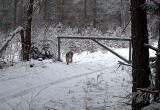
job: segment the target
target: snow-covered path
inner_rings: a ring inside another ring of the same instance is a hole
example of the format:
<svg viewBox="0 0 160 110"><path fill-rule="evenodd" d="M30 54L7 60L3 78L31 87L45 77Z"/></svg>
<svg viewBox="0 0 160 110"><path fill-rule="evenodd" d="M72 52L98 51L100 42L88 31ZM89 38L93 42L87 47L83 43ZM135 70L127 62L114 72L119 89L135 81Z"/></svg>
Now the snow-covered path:
<svg viewBox="0 0 160 110"><path fill-rule="evenodd" d="M35 65L33 68L30 68L28 63L20 63L15 66L5 70L0 70L0 89L1 87L0 96L0 110L7 110L15 108L17 110L29 110L30 107L40 110L48 107L49 108L61 110L93 110L99 108L105 108L106 110L110 110L114 109L119 110L126 110L130 108L123 106L121 102L126 101L120 97L125 97L131 89L131 83L130 68L123 66L119 67L117 60L121 60L110 53L104 53L99 52L88 54L86 52L79 55L75 54L73 63L68 65L64 62L60 62L54 63L50 60L46 60L41 62L37 61L34 61ZM120 49L116 51L119 51L122 55L127 56L128 49Z"/></svg>

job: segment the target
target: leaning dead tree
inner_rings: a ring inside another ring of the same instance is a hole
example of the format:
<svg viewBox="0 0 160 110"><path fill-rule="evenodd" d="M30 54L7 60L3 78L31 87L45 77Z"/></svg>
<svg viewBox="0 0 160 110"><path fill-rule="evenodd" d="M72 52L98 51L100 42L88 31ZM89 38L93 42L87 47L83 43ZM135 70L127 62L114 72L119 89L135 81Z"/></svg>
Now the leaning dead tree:
<svg viewBox="0 0 160 110"><path fill-rule="evenodd" d="M0 59L2 56L3 51L5 51L5 50L8 46L10 41L12 41L12 40L15 36L16 34L24 30L22 27L18 27L18 28L14 30L16 31L14 31L7 36L9 36L3 43L0 47Z"/></svg>

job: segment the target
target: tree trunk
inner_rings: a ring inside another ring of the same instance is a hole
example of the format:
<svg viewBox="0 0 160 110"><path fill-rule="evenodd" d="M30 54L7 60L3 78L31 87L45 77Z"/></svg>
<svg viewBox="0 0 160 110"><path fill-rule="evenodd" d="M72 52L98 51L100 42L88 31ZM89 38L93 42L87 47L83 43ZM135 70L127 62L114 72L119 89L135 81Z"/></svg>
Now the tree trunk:
<svg viewBox="0 0 160 110"><path fill-rule="evenodd" d="M14 29L16 28L17 22L16 24L17 16L17 0L14 0Z"/></svg>
<svg viewBox="0 0 160 110"><path fill-rule="evenodd" d="M121 0L121 5L120 18L120 27L123 28L124 28L124 12L125 6L124 8L125 4L124 0Z"/></svg>
<svg viewBox="0 0 160 110"><path fill-rule="evenodd" d="M150 73L149 60L149 50L148 48L143 46L145 42L147 45L148 43L148 35L147 24L147 20L146 11L142 9L142 6L145 2L145 0L131 0L131 20L132 26L131 24L132 31L131 29L132 37L132 43L133 47L132 58L133 59L132 66L132 74L133 80L132 93L133 93L137 92L137 88L146 88L150 86L150 82L149 77ZM136 103L136 96L132 101L132 110L140 110L145 106L149 104L149 100L144 100L147 102L144 102ZM149 99L149 94L147 98Z"/></svg>
<svg viewBox="0 0 160 110"><path fill-rule="evenodd" d="M87 0L84 0L84 21L83 19L84 23L84 26L86 26L87 20Z"/></svg>
<svg viewBox="0 0 160 110"><path fill-rule="evenodd" d="M155 88L158 92L159 93L155 94L155 101L158 102L158 99L156 99L160 97L160 22L159 24L159 35L158 48L157 56L156 65L156 73L155 84Z"/></svg>
<svg viewBox="0 0 160 110"><path fill-rule="evenodd" d="M5 6L5 0L2 0L2 7L1 8L2 14L0 22L0 25L4 27L3 20L4 22L4 16L5 12L4 14ZM3 31L4 31L4 30L3 29Z"/></svg>
<svg viewBox="0 0 160 110"><path fill-rule="evenodd" d="M63 25L64 21L64 0L60 0L60 4L59 2L60 8L60 21Z"/></svg>
<svg viewBox="0 0 160 110"><path fill-rule="evenodd" d="M93 5L93 27L96 28L96 17L97 13L96 6L96 1L98 0L94 0Z"/></svg>
<svg viewBox="0 0 160 110"><path fill-rule="evenodd" d="M25 44L27 43L25 43L24 30L21 30L20 35L21 33L21 39L22 47L21 60L24 61L25 59Z"/></svg>
<svg viewBox="0 0 160 110"><path fill-rule="evenodd" d="M84 17L86 20L87 14L87 0L84 0Z"/></svg>
<svg viewBox="0 0 160 110"><path fill-rule="evenodd" d="M19 25L23 27L24 27L24 17L25 9L24 11L23 1L20 2L21 8L20 7L21 11L20 13L19 17L20 15L20 20Z"/></svg>
<svg viewBox="0 0 160 110"><path fill-rule="evenodd" d="M44 14L43 19L45 22L46 24L48 20L47 9L48 4L46 3L49 1L45 0L44 3Z"/></svg>
<svg viewBox="0 0 160 110"><path fill-rule="evenodd" d="M30 0L29 8L27 10L27 22L26 29L26 33L25 44L26 42L25 47L25 51L26 55L25 53L25 59L23 59L29 61L30 50L31 46L31 25L32 19L33 5L34 0Z"/></svg>

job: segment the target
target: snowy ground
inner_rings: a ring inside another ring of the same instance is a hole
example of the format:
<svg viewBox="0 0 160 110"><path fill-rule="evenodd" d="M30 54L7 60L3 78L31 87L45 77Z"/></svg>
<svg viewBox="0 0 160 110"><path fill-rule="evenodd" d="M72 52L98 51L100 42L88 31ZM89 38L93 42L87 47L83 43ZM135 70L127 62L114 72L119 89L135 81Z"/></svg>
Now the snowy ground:
<svg viewBox="0 0 160 110"><path fill-rule="evenodd" d="M63 62L58 62L54 63L50 60L40 61L34 61L34 67L32 68L29 67L29 62L25 63L20 63L12 67L5 69L0 69L0 110L35 110L130 110L130 106L124 106L125 98L131 91L132 84L131 83L131 67L121 66L119 67L118 61L122 61L121 60L109 52L101 52L89 53L85 52L81 54L75 54L73 60L74 60L72 64L66 65L63 56ZM128 59L128 49L116 49L116 51Z"/></svg>

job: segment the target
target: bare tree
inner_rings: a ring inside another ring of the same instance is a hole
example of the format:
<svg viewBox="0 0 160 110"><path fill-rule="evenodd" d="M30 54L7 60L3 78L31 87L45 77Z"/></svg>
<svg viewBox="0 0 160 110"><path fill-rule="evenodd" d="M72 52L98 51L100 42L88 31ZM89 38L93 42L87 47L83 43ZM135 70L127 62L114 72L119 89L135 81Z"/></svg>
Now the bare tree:
<svg viewBox="0 0 160 110"><path fill-rule="evenodd" d="M93 9L92 7L93 13L93 27L96 28L96 21L97 23L96 19L97 13L96 3L97 5L97 0L94 0L93 3Z"/></svg>
<svg viewBox="0 0 160 110"><path fill-rule="evenodd" d="M24 45L25 47L24 52L25 50L26 55L25 53L23 61L24 60L30 61L29 60L30 51L31 45L31 33L32 19L33 6L34 0L30 0L28 9L27 10L27 18L26 31L26 35L24 43L25 41L25 45Z"/></svg>
<svg viewBox="0 0 160 110"><path fill-rule="evenodd" d="M59 3L60 11L59 16L60 14L60 21L63 25L64 21L64 0L59 0L60 2Z"/></svg>
<svg viewBox="0 0 160 110"><path fill-rule="evenodd" d="M85 26L87 19L87 0L84 0L84 26Z"/></svg>
<svg viewBox="0 0 160 110"><path fill-rule="evenodd" d="M16 24L17 16L17 0L14 0L14 30L16 28Z"/></svg>

